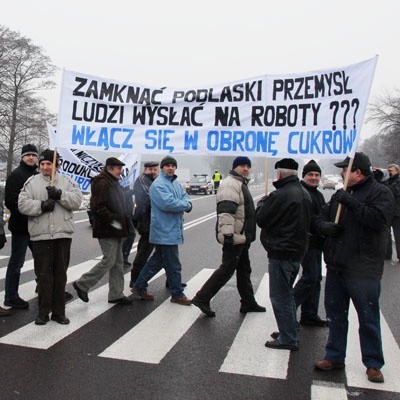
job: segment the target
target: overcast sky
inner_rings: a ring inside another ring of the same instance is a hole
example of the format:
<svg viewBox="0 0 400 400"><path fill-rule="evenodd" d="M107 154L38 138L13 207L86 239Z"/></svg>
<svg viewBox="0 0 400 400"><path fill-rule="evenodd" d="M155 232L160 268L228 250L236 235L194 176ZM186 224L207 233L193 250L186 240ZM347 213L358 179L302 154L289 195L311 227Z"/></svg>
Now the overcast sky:
<svg viewBox="0 0 400 400"><path fill-rule="evenodd" d="M399 60L400 16L400 0L274 0L204 0L197 2L186 0L155 0L151 1L121 0L105 1L99 0L20 0L1 2L0 23L32 39L34 44L41 46L59 70L55 80L59 88L63 68L98 76L151 85L165 85L179 87L209 83L221 83L271 73L303 72L352 64L379 55L370 101L400 86ZM50 111L58 112L59 94L58 88L46 96ZM362 136L369 136L373 130L370 124L363 127Z"/></svg>

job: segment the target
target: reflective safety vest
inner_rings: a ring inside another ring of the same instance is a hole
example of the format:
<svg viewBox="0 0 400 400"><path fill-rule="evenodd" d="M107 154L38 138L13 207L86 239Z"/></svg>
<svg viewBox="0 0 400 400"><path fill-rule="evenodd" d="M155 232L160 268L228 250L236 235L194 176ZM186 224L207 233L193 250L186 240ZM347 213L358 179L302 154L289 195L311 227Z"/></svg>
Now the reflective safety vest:
<svg viewBox="0 0 400 400"><path fill-rule="evenodd" d="M218 172L216 172L213 176L213 181L216 182L217 182L221 181L222 177L222 175Z"/></svg>

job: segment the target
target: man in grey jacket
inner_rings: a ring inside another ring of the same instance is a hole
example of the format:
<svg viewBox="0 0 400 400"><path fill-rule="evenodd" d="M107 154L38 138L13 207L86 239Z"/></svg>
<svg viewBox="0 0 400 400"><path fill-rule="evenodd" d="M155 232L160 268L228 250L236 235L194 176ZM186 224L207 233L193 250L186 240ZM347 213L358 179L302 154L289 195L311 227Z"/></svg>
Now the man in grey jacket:
<svg viewBox="0 0 400 400"><path fill-rule="evenodd" d="M34 255L34 265L38 286L39 313L35 321L35 325L45 325L49 320L48 313L52 311L51 319L61 324L69 324L69 320L65 315L65 287L67 279L67 269L69 264L71 243L74 230L73 211L78 210L82 200L82 195L77 184L65 175L55 173L54 185L51 184L51 180L54 156L54 152L46 149L39 157L40 174L29 178L22 189L18 201L18 208L21 213L28 216L28 227Z"/></svg>
<svg viewBox="0 0 400 400"><path fill-rule="evenodd" d="M218 216L217 233L218 241L223 245L222 252L222 264L207 281L192 300L192 304L196 306L209 317L214 317L215 313L210 307L210 301L216 294L229 280L236 270L237 286L241 300L240 313L253 312L265 312L266 308L258 305L254 297L254 293L250 277L251 273L249 254L250 243L255 240L255 210L253 199L247 186L249 173L251 168L250 158L241 156L234 159L232 169L227 177L222 181L217 194L217 212Z"/></svg>

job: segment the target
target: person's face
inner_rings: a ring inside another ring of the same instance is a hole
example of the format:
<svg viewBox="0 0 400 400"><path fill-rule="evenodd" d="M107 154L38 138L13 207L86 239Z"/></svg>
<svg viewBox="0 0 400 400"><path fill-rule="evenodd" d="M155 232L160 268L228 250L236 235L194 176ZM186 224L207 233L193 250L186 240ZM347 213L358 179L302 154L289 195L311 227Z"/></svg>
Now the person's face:
<svg viewBox="0 0 400 400"><path fill-rule="evenodd" d="M162 169L166 176L167 175L169 177L173 177L177 168L175 165L170 163L171 164L168 164L164 165Z"/></svg>
<svg viewBox="0 0 400 400"><path fill-rule="evenodd" d="M247 178L250 172L251 168L249 165L245 164L241 165L239 165L233 170L241 176Z"/></svg>
<svg viewBox="0 0 400 400"><path fill-rule="evenodd" d="M304 176L303 180L306 184L308 186L312 187L316 187L319 185L321 177L320 173L315 171L310 171Z"/></svg>
<svg viewBox="0 0 400 400"><path fill-rule="evenodd" d="M364 179L365 177L362 175L360 170L358 169L354 171L350 171L348 183L348 187L350 187L358 183ZM344 181L348 168L346 167L344 167L341 174Z"/></svg>
<svg viewBox="0 0 400 400"><path fill-rule="evenodd" d="M399 170L398 172L397 169L393 167L389 167L388 170L389 173L391 177L395 176L395 175L399 174Z"/></svg>
<svg viewBox="0 0 400 400"><path fill-rule="evenodd" d="M111 166L107 167L107 171L117 179L120 179L122 170L122 166L121 165L117 165L115 166Z"/></svg>
<svg viewBox="0 0 400 400"><path fill-rule="evenodd" d="M29 166L35 166L37 163L37 156L34 154L27 154L22 157L22 161Z"/></svg>
<svg viewBox="0 0 400 400"><path fill-rule="evenodd" d="M42 160L44 161L41 161L39 166L40 168L40 172L45 176L51 176L52 172L52 169L53 163L47 160Z"/></svg>
<svg viewBox="0 0 400 400"><path fill-rule="evenodd" d="M150 167L146 167L144 171L145 174L150 175L155 179L159 174L159 167L157 166L152 166Z"/></svg>

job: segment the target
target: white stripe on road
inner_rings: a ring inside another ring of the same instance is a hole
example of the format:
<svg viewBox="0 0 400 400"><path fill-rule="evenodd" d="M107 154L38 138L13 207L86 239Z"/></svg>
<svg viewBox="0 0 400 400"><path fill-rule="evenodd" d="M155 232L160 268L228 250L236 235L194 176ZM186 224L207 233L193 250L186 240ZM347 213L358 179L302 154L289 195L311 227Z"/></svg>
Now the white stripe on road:
<svg viewBox="0 0 400 400"><path fill-rule="evenodd" d="M265 305L267 309L266 313L247 313L240 329L235 338L230 350L221 367L220 372L248 375L281 379L287 379L288 365L291 351L285 350L270 349L265 347L265 340L271 340L270 335L273 331L277 331L275 319L268 299L269 295L269 275L265 274L256 293L256 298L259 304Z"/></svg>
<svg viewBox="0 0 400 400"><path fill-rule="evenodd" d="M347 385L353 387L359 387L400 393L400 382L399 378L400 374L400 349L384 317L381 312L381 327L383 342L383 348L385 360L385 366L381 369L386 381L381 384L373 383L368 381L365 367L362 363L362 359L359 341L358 330L358 323L357 314L352 304L351 305L349 315L349 328L346 363L346 369Z"/></svg>
<svg viewBox="0 0 400 400"><path fill-rule="evenodd" d="M339 384L331 382L313 381L311 388L311 400L348 400L347 392L343 384Z"/></svg>
<svg viewBox="0 0 400 400"><path fill-rule="evenodd" d="M31 259L29 260L24 262L23 267L21 270L21 273L26 272L27 272L34 269L34 263L33 259ZM0 269L0 279L4 279L6 275L7 267L5 267ZM9 258L7 257L9 256L5 257L3 258Z"/></svg>
<svg viewBox="0 0 400 400"><path fill-rule="evenodd" d="M9 344L33 348L45 349L49 348L96 318L111 308L116 305L107 303L108 283L89 293L90 303L85 303L78 299L66 305L66 315L70 317L70 325L61 325L55 322L50 321L46 326L37 326L33 322L1 338L0 343ZM125 283L125 292L129 292L129 279ZM78 269L79 277L84 271L82 270L91 268L89 264L88 268ZM164 274L160 271L150 282ZM75 267L82 266L83 263ZM93 259L88 262L93 262Z"/></svg>
<svg viewBox="0 0 400 400"><path fill-rule="evenodd" d="M158 364L192 325L202 312L197 307L191 306L183 306L171 303L169 298L148 316L99 355L101 357L149 363ZM208 278L214 270L210 269L203 269L193 278L188 283L185 292L188 297L193 297L196 292Z"/></svg>

